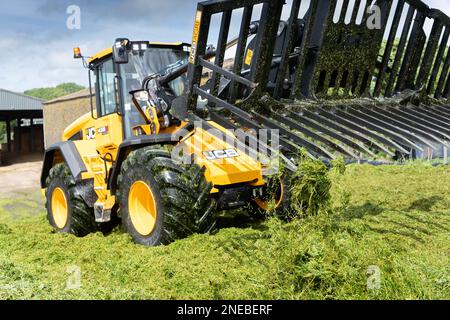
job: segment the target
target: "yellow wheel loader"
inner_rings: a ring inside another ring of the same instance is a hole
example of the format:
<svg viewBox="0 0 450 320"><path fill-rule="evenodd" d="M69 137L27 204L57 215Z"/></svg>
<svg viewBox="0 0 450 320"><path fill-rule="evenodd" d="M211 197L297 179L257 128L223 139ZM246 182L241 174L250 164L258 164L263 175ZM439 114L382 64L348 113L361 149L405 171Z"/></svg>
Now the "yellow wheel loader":
<svg viewBox="0 0 450 320"><path fill-rule="evenodd" d="M117 39L113 47L90 58L86 64L90 71L95 74L95 89L96 108L70 125L64 132L62 141L46 150L41 182L47 200L46 205L50 224L59 232L84 236L91 232L108 228L120 218L125 229L137 243L149 246L166 244L194 233L207 232L214 228L217 210L247 206L258 207L261 212L268 209L268 200L264 200L264 187L263 166L257 159L238 147L239 143L233 133L212 121L206 120L188 112L183 115L176 114L187 104L182 96L187 85L187 75L179 72L188 62L190 45L182 43L168 44ZM80 49L75 49L75 57L81 57ZM280 192L277 206L281 204L282 196ZM176 110L175 104L183 104Z"/></svg>

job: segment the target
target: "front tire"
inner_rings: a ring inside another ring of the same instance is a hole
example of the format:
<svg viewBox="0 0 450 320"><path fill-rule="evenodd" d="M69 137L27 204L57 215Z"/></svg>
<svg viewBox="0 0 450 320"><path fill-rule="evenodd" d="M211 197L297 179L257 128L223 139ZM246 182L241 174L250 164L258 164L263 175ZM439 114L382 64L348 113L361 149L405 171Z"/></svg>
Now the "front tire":
<svg viewBox="0 0 450 320"><path fill-rule="evenodd" d="M216 203L210 196L212 185L206 181L203 170L195 164L189 165L175 163L171 158L170 152L160 146L151 146L132 152L122 165L121 172L118 178L118 188L117 197L120 207L124 229L128 232L136 243L148 246L166 245L178 239L185 238L195 233L201 233L211 231L216 221L214 214Z"/></svg>
<svg viewBox="0 0 450 320"><path fill-rule="evenodd" d="M77 189L77 185L69 169L66 164L59 164L52 168L47 179L46 198L47 217L54 230L61 233L68 233L80 237L86 236L88 234L96 231L96 224L93 209L88 206L83 199Z"/></svg>

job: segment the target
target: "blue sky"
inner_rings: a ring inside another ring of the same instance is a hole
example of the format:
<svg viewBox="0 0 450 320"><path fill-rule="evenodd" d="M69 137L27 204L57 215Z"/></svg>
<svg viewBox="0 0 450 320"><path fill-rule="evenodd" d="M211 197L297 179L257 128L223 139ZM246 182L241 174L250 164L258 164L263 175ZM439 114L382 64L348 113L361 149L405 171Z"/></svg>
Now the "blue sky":
<svg viewBox="0 0 450 320"><path fill-rule="evenodd" d="M19 92L31 88L53 86L63 82L76 82L87 86L87 73L82 67L80 61L72 59L72 50L73 46L80 46L84 54L90 55L111 45L115 38L124 36L133 39L156 41L190 41L197 0L90 0L18 0L14 1L0 0L0 48L1 52L0 69L0 87ZM81 30L70 30L65 26L68 16L66 12L68 5L78 5L81 9ZM450 15L450 0L424 0L429 6L438 8Z"/></svg>

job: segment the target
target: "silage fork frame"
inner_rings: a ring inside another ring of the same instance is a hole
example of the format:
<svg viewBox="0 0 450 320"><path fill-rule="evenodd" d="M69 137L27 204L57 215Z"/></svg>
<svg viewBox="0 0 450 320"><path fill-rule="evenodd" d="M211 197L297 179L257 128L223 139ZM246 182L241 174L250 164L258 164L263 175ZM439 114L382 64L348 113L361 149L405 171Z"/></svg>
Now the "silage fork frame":
<svg viewBox="0 0 450 320"><path fill-rule="evenodd" d="M311 0L304 17L299 17L300 9L307 1L293 0L289 7L281 0L213 0L199 3L189 68L188 108L196 111L199 96L208 101L209 116L227 128L278 129L284 154L293 154L303 147L312 155L327 161L341 154L349 161L382 158L415 158L428 149L446 154L450 139L450 53L449 48L450 18L439 10L430 8L420 0L373 1L381 13L380 28L369 28L367 23L372 13L358 10L370 4L364 0L356 0L352 10L350 0L344 0L342 8L337 6L338 0ZM232 70L224 69L225 54L233 15L241 17L236 53ZM216 16L220 18L215 61L204 59ZM238 101L249 99L249 91L258 105L266 103L267 107L249 107ZM256 34L250 35L249 29L257 12L261 11ZM204 69L212 70L212 77L207 86L201 85ZM247 69L243 68L250 58L247 49L250 37L256 43L250 57L251 63ZM280 25L283 9L288 16L283 29ZM220 90L220 82L228 78L228 90ZM432 25L428 36L424 30L427 19ZM281 46L273 39L280 39L280 30L282 39ZM271 98L263 97L268 92ZM284 104L273 102L272 98Z"/></svg>

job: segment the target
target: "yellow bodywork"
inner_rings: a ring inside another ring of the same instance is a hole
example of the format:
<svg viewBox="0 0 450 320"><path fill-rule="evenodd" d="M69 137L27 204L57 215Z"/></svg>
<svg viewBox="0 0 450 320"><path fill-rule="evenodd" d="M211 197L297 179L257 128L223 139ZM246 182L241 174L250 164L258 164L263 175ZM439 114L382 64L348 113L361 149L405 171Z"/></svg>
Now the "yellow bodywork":
<svg viewBox="0 0 450 320"><path fill-rule="evenodd" d="M112 54L113 50L112 51L112 47L108 48L107 48L91 57L92 58L89 58L88 62L91 63L97 60L100 60Z"/></svg>
<svg viewBox="0 0 450 320"><path fill-rule="evenodd" d="M205 175L206 180L212 183L214 187L212 193L218 192L220 187L244 183L254 186L260 186L264 185L261 163L246 154L244 150L240 150L233 144L235 136L225 129L213 122L208 122L209 125L213 126L215 130L211 131L200 128L196 128L192 134L184 139L178 147L182 149L184 154L190 155L194 154L195 162L201 167L206 167ZM237 156L220 159L208 159L205 153L218 150L234 150ZM228 141L217 137L218 133L225 133L229 138L230 144Z"/></svg>
<svg viewBox="0 0 450 320"><path fill-rule="evenodd" d="M97 204L101 205L105 209L112 209L115 204L115 198L107 188L106 176L112 165L111 160L115 160L117 155L118 149L123 140L122 131L122 120L121 116L115 113L97 119L93 119L91 113L88 113L79 118L66 129L63 134L62 140L66 141L79 132L81 132L83 140L76 140L74 143L88 171L82 174L82 179L94 179L94 189L98 197Z"/></svg>

